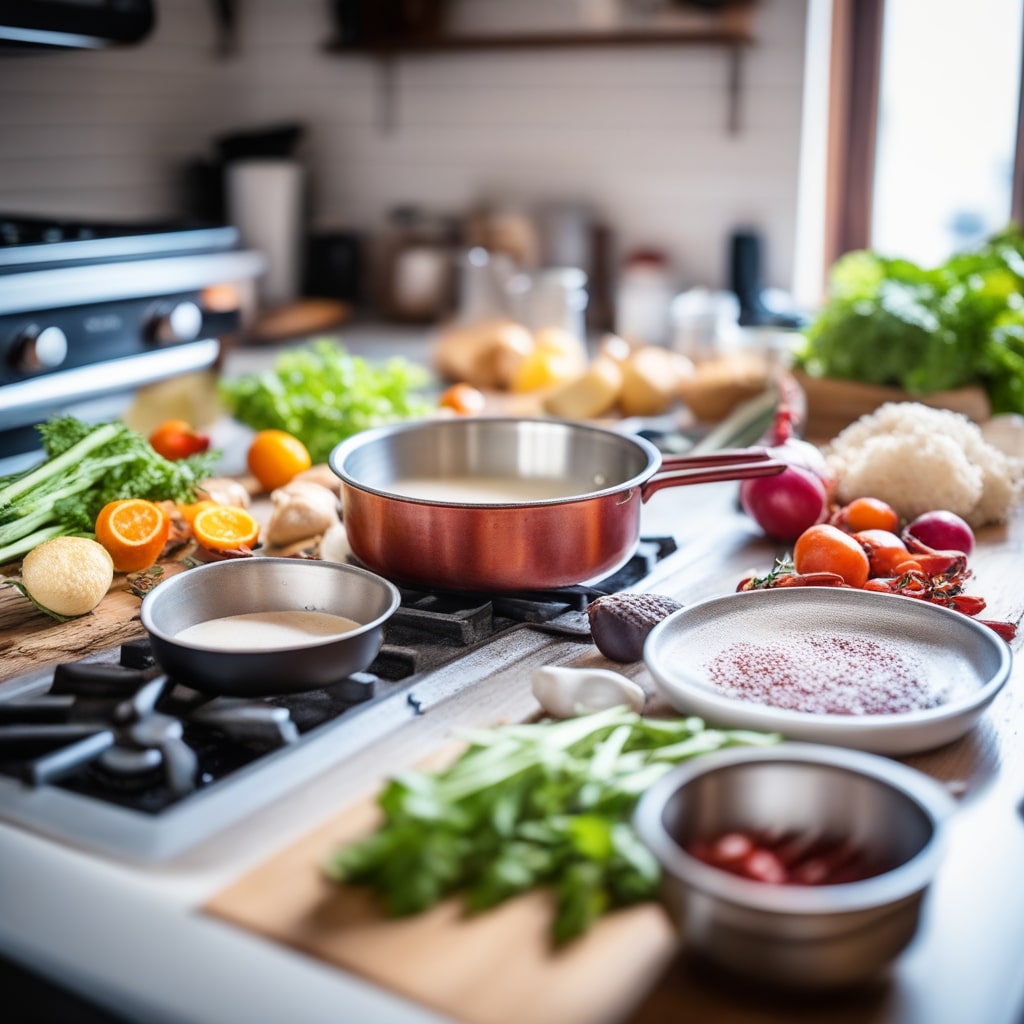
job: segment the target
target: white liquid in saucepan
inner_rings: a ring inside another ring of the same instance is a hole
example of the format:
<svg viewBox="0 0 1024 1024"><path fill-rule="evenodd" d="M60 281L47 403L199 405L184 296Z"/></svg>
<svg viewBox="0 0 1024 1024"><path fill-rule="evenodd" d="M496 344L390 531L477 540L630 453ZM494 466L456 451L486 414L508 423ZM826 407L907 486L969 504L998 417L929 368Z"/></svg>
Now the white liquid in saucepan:
<svg viewBox="0 0 1024 1024"><path fill-rule="evenodd" d="M473 476L460 477L420 478L404 477L387 484L387 490L395 495L454 504L513 504L565 498L589 493L602 486L581 479L502 476Z"/></svg>
<svg viewBox="0 0 1024 1024"><path fill-rule="evenodd" d="M332 637L343 635L359 627L359 623L342 616L322 612L299 610L278 610L226 616L199 622L180 631L173 637L176 641L218 650L247 651L297 647Z"/></svg>

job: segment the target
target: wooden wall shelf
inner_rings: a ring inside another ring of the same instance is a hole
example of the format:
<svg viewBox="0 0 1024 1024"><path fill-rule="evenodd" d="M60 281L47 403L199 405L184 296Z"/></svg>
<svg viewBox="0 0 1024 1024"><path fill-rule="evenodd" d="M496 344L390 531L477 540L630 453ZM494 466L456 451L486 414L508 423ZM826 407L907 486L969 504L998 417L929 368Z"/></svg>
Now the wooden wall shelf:
<svg viewBox="0 0 1024 1024"><path fill-rule="evenodd" d="M753 17L756 0L736 0L717 9L693 9L681 13L677 21L660 22L653 18L648 26L631 21L619 27L598 28L559 32L498 32L488 34L435 30L374 32L361 39L334 39L326 49L339 56L370 56L381 61L384 102L384 123L389 128L394 125L394 97L393 62L400 57L422 55L426 56L485 51L512 51L602 48L708 46L725 48L729 61L728 90L728 131L738 132L743 50L754 44Z"/></svg>

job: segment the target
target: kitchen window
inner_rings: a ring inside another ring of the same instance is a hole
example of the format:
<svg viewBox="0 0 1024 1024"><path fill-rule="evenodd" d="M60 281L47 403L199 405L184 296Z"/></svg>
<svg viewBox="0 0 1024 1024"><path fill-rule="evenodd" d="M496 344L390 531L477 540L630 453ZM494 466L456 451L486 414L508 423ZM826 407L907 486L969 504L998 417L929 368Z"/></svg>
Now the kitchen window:
<svg viewBox="0 0 1024 1024"><path fill-rule="evenodd" d="M931 267L1010 224L1024 220L1024 135L1021 131L1021 68L1024 4L1018 0L848 0L808 0L806 129L801 184L801 251L798 260L796 290L806 301L820 301L828 268L843 252L868 247Z"/></svg>

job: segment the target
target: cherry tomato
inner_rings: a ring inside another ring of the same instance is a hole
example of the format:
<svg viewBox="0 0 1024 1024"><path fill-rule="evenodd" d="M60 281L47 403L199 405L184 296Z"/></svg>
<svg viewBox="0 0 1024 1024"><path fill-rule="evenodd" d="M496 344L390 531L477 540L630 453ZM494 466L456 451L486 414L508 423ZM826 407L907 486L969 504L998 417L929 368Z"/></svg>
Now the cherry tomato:
<svg viewBox="0 0 1024 1024"><path fill-rule="evenodd" d="M795 543L793 551L793 564L797 573L832 572L841 576L847 585L858 589L863 587L869 577L870 566L868 556L859 542L853 537L837 527L823 522L810 527L803 532Z"/></svg>
<svg viewBox="0 0 1024 1024"><path fill-rule="evenodd" d="M480 390L465 382L459 382L448 387L441 395L438 403L440 408L448 409L459 415L477 415L483 412L486 406L486 398Z"/></svg>
<svg viewBox="0 0 1024 1024"><path fill-rule="evenodd" d="M850 533L857 533L870 529L879 529L893 532L899 527L899 515L886 501L871 497L859 497L847 504L841 513L845 527Z"/></svg>
<svg viewBox="0 0 1024 1024"><path fill-rule="evenodd" d="M907 552L906 546L901 538L896 534L887 530L879 529L867 529L853 532L856 537L864 546L869 545L875 547L890 547L901 548Z"/></svg>
<svg viewBox="0 0 1024 1024"><path fill-rule="evenodd" d="M163 458L174 461L209 450L210 439L207 435L197 431L186 421L178 419L170 419L159 424L149 437L150 446Z"/></svg>
<svg viewBox="0 0 1024 1024"><path fill-rule="evenodd" d="M889 531L878 529L868 529L851 535L863 546L869 560L869 574L871 578L897 576L911 569L920 569L921 565L907 550L901 539Z"/></svg>

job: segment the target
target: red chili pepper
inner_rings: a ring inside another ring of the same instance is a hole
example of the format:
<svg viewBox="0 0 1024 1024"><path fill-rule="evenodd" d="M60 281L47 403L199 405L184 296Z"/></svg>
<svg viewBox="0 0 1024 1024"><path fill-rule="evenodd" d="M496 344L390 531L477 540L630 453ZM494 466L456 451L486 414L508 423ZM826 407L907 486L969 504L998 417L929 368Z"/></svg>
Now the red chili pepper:
<svg viewBox="0 0 1024 1024"><path fill-rule="evenodd" d="M986 603L985 599L976 595L957 594L949 599L949 606L961 612L970 616L975 616L985 609Z"/></svg>
<svg viewBox="0 0 1024 1024"><path fill-rule="evenodd" d="M785 576L780 576L772 586L776 587L818 586L833 587L846 586L845 580L839 574L824 571L800 574L795 573Z"/></svg>
<svg viewBox="0 0 1024 1024"><path fill-rule="evenodd" d="M961 552L934 552L930 553L916 553L912 559L917 562L921 570L931 575L963 576L967 569L967 559Z"/></svg>
<svg viewBox="0 0 1024 1024"><path fill-rule="evenodd" d="M980 624L987 626L1008 642L1016 638L1017 634L1017 625L1010 622L995 621L977 619Z"/></svg>

